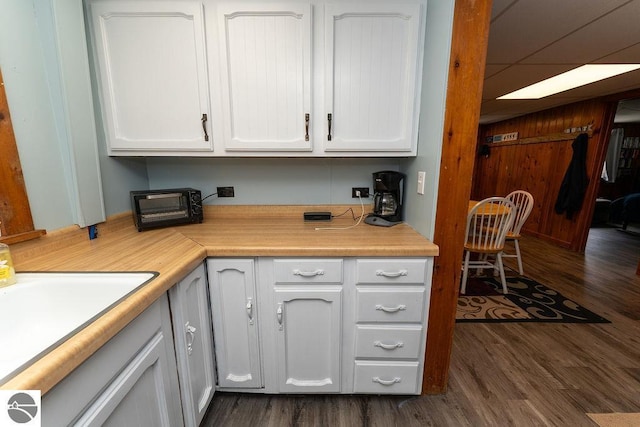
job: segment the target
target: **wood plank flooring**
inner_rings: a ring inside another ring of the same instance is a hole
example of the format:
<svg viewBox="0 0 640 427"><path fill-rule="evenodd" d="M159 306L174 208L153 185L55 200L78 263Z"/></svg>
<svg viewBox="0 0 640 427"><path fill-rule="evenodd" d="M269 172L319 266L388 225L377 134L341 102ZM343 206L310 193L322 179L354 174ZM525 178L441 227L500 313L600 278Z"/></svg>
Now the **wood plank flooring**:
<svg viewBox="0 0 640 427"><path fill-rule="evenodd" d="M524 260L525 275L543 283L610 320L611 324L491 323L456 323L448 390L447 394L430 396L330 396L256 395L217 393L202 426L536 426L596 426L584 413L640 412L640 276L635 275L640 255L640 236L610 228L593 228L590 234L585 254L574 253L526 236L521 242Z"/></svg>

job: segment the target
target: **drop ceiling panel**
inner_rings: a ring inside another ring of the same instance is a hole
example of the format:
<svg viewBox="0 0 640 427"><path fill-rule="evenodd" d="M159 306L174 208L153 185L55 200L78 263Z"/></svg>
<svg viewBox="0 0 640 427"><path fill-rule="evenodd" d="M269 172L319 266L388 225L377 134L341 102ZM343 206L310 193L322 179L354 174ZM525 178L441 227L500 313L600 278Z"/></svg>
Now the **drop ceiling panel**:
<svg viewBox="0 0 640 427"><path fill-rule="evenodd" d="M597 18L624 3L626 0L610 0L606 1L598 0L520 0L502 13L491 25L489 37L489 47L487 55L487 63L511 63L519 61L586 25Z"/></svg>
<svg viewBox="0 0 640 427"><path fill-rule="evenodd" d="M560 63L583 64L593 61L634 45L640 42L640 27L638 23L640 15L640 1L634 1L619 8L559 40L543 50L525 59L523 63ZM637 57L633 58L629 57L622 62L639 61Z"/></svg>

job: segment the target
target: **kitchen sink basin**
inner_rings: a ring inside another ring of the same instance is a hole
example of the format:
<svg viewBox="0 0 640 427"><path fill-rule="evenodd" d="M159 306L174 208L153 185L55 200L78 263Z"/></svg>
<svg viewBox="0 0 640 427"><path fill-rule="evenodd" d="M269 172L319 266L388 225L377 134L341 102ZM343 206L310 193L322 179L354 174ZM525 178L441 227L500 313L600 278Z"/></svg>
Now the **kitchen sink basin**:
<svg viewBox="0 0 640 427"><path fill-rule="evenodd" d="M17 284L0 289L0 385L15 373L51 350L107 311L123 299L156 276L154 272L50 272L36 272L32 273L16 273Z"/></svg>

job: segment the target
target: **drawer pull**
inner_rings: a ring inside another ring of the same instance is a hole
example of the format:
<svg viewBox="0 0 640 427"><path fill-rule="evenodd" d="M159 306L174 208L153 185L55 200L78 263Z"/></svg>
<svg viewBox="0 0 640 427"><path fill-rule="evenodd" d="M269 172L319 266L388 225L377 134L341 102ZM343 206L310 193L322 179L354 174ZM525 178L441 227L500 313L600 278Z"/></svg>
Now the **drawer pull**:
<svg viewBox="0 0 640 427"><path fill-rule="evenodd" d="M391 380L384 380L378 377L374 377L373 376L372 381L380 384L386 386L390 386L397 383L401 382L401 378L397 377L396 377Z"/></svg>
<svg viewBox="0 0 640 427"><path fill-rule="evenodd" d="M398 342L394 344L385 344L380 341L375 341L374 344L375 347L379 347L386 350L393 350L404 346L403 342Z"/></svg>
<svg viewBox="0 0 640 427"><path fill-rule="evenodd" d="M388 313L393 313L406 310L406 305L402 305L402 304L395 307L386 307L382 305L379 304L375 306L375 310L382 311Z"/></svg>
<svg viewBox="0 0 640 427"><path fill-rule="evenodd" d="M310 277L321 276L325 274L324 270L320 269L315 270L310 272L306 271L301 271L297 269L293 270L293 272L295 276Z"/></svg>
<svg viewBox="0 0 640 427"><path fill-rule="evenodd" d="M408 271L406 270L401 270L394 272L387 272L383 270L376 270L376 274L377 276L381 276L389 278L394 278L408 275Z"/></svg>

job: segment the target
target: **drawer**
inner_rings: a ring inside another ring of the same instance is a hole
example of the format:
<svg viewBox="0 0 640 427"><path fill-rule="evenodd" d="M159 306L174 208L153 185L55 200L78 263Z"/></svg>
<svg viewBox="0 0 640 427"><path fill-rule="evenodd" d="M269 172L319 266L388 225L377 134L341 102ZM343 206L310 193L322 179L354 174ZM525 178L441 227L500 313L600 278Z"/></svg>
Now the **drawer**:
<svg viewBox="0 0 640 427"><path fill-rule="evenodd" d="M418 393L418 380L420 372L418 362L385 362L355 361L355 370L354 393L400 394L414 394Z"/></svg>
<svg viewBox="0 0 640 427"><path fill-rule="evenodd" d="M291 283L343 283L343 263L342 259L315 259L276 259L273 261L274 265L274 275L276 284Z"/></svg>
<svg viewBox="0 0 640 427"><path fill-rule="evenodd" d="M358 287L356 292L357 294L357 322L411 322L422 323L424 319L425 291L425 287L397 287L387 288L365 287Z"/></svg>
<svg viewBox="0 0 640 427"><path fill-rule="evenodd" d="M356 358L386 358L409 359L419 359L422 339L422 327L418 325L396 326L380 326L358 325L356 328Z"/></svg>
<svg viewBox="0 0 640 427"><path fill-rule="evenodd" d="M356 269L357 274L356 279L356 283L370 283L375 284L379 283L388 284L420 284L425 283L426 277L426 259L407 259L400 258L396 259L361 259L357 260Z"/></svg>

